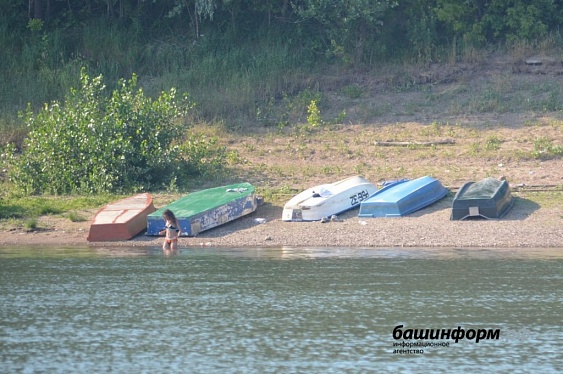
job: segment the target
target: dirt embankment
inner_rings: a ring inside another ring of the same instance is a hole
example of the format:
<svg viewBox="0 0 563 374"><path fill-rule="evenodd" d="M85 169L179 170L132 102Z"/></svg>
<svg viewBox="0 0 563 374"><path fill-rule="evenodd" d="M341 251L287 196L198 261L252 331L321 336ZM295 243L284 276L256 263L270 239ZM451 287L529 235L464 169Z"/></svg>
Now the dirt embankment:
<svg viewBox="0 0 563 374"><path fill-rule="evenodd" d="M249 133L240 134L218 130L219 137L230 150L236 152L240 161L233 175L232 182L247 181L259 188L275 191L255 213L192 238L181 238L180 246L276 247L284 246L419 247L563 247L563 157L549 154L551 146L563 146L563 114L558 98L563 97L563 66L560 60L543 56L531 56L544 62L531 64L523 58L493 58L476 65L433 65L422 71L412 71L408 79L389 75L336 77L332 87L324 92L323 118L333 118L344 109L347 114L344 123L325 125L322 129L306 132L257 124ZM355 174L362 175L374 183L384 180L432 175L452 190L450 194L439 202L406 217L394 219L359 219L355 209L340 216L341 222L281 222L282 206L294 193L318 184L333 182ZM17 226L4 225L0 232L0 245L15 246L73 245L114 246L161 246L162 239L140 235L130 241L114 243L87 243L86 238L95 210L79 213L88 219L83 222L72 222L65 217L51 216L40 217L37 231L28 232ZM449 221L450 209L454 191L466 181L503 175L513 187L514 206L502 220ZM361 96L352 98L342 93L353 87ZM542 186L554 189L544 192L535 192L532 186ZM155 194L155 205L160 208L165 201ZM415 89L404 88L405 83L420 85ZM258 223L255 218L265 218L266 223ZM325 87L330 79L324 76Z"/></svg>

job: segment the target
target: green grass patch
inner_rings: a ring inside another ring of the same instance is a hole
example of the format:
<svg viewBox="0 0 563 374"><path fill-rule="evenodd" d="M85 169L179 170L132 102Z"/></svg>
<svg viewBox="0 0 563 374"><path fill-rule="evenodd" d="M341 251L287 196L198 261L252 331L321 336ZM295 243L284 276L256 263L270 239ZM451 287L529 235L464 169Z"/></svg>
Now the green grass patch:
<svg viewBox="0 0 563 374"><path fill-rule="evenodd" d="M532 154L535 158L542 159L547 159L560 156L563 156L563 145L555 145L551 139L547 137L539 137L534 142L534 149Z"/></svg>
<svg viewBox="0 0 563 374"><path fill-rule="evenodd" d="M73 211L72 211L67 214L67 217L70 221L75 222L83 222L87 220L87 219L78 213Z"/></svg>
<svg viewBox="0 0 563 374"><path fill-rule="evenodd" d="M37 229L38 227L38 221L36 217L31 217L27 219L24 225L25 230L29 231L33 231Z"/></svg>
<svg viewBox="0 0 563 374"><path fill-rule="evenodd" d="M364 87L357 85L349 85L342 88L342 94L347 97L351 99L355 99L359 98L363 95L364 91Z"/></svg>
<svg viewBox="0 0 563 374"><path fill-rule="evenodd" d="M495 151L499 149L502 142L501 138L500 140L496 135L491 135L486 139L485 148L485 149Z"/></svg>
<svg viewBox="0 0 563 374"><path fill-rule="evenodd" d="M67 213L76 210L81 210L101 207L110 201L117 200L122 197L114 195L98 195L94 196L67 196L63 197L49 196L16 197L12 196L4 200L0 200L0 219L11 219L9 218L22 219L28 217L35 217L45 215L55 215Z"/></svg>
<svg viewBox="0 0 563 374"><path fill-rule="evenodd" d="M537 204L542 208L556 208L563 209L563 191L524 191L526 190L518 192L518 196L524 197L532 201ZM559 187L563 189L563 185Z"/></svg>

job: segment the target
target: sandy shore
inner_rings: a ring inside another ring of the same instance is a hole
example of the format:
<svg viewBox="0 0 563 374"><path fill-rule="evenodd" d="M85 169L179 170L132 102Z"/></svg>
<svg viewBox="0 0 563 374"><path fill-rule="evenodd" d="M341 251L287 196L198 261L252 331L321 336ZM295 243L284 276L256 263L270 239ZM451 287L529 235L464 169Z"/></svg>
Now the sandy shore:
<svg viewBox="0 0 563 374"><path fill-rule="evenodd" d="M230 223L202 233L196 237L182 237L179 241L179 247L207 246L213 247L401 247L512 248L563 248L563 212L557 208L542 208L524 195L514 195L514 206L502 220L477 220L453 221L449 219L453 196L450 195L429 207L402 218L359 218L357 209L341 214L338 222L284 222L280 220L282 207L265 203L253 213ZM39 223L43 229L31 232L15 229L0 231L0 246L70 246L161 247L162 238L145 236L143 232L131 240L119 242L101 242L91 243L86 240L90 222L71 222L67 219L42 217ZM259 223L256 218L264 218L267 222Z"/></svg>

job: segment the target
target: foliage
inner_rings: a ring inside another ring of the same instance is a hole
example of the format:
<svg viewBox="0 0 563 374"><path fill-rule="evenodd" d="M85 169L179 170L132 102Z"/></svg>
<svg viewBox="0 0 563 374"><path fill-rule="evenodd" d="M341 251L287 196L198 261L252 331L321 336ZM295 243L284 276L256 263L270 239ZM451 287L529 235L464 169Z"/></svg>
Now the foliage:
<svg viewBox="0 0 563 374"><path fill-rule="evenodd" d="M27 193L49 193L56 194L109 192L147 189L169 183L174 176L181 155L175 143L186 129L174 119L186 115L192 107L187 95L177 100L175 88L163 93L155 100L146 97L141 88L137 89L137 79L135 75L128 81L120 80L119 85L110 96L104 95L105 86L102 82L102 76L91 79L83 68L81 75L81 88L72 90L63 104L55 101L45 105L36 116L30 107L22 114L30 130L21 155L15 162L12 172L12 181Z"/></svg>
<svg viewBox="0 0 563 374"><path fill-rule="evenodd" d="M313 128L322 125L322 121L320 109L319 109L315 100L311 100L311 101L308 107L308 114L307 121L310 127Z"/></svg>
<svg viewBox="0 0 563 374"><path fill-rule="evenodd" d="M546 36L549 30L554 30L561 21L561 5L551 0L539 0L532 3L526 0L494 0L478 1L436 0L435 12L439 20L449 26L455 36L479 45L501 41L536 41Z"/></svg>
<svg viewBox="0 0 563 374"><path fill-rule="evenodd" d="M4 24L8 30L19 33L42 30L62 30L74 34L75 30L97 20L105 20L112 24L128 30L140 40L144 37L163 34L188 36L197 41L203 34L233 32L250 40L265 24L269 27L275 24L285 30L291 30L291 39L332 57L339 56L354 63L380 41L384 39L385 45L379 44L379 48L391 50L402 44L405 51L411 50L416 54L425 54L445 41L445 35L453 39L482 43L493 43L520 40L536 40L551 31L556 32L563 19L561 2L550 0L488 0L470 1L448 0L274 0L154 0L150 1L128 0L112 1L104 0L30 1L26 3L0 0L0 24ZM21 22L27 18L29 23Z"/></svg>
<svg viewBox="0 0 563 374"><path fill-rule="evenodd" d="M31 218L27 219L24 226L27 231L33 231L37 229L38 225L38 221L36 217L29 217Z"/></svg>
<svg viewBox="0 0 563 374"><path fill-rule="evenodd" d="M87 66L92 75L104 75L111 91L120 78L139 73L139 84L151 98L173 87L190 92L198 103L197 115L204 120L235 118L241 122L253 117L268 125L282 128L305 119L306 107L312 98L284 113L276 113L274 109L309 90L327 90L316 78L334 63L352 72L369 69L379 75L381 65L390 62L418 62L455 61L458 56L469 57L474 47L495 47L518 42L532 46L551 41L555 45L561 41L560 26L563 21L563 3L550 0L491 0L469 1L447 0L286 0L163 0L141 1L136 0L42 1L19 2L0 0L0 47L4 54L0 62L0 107L3 117L12 117L29 102L35 110L42 103L65 99L69 87L77 85L80 67ZM20 149L23 132L5 121L0 121L0 133L4 142L10 136ZM547 108L557 108L557 97L553 96L545 103ZM350 97L360 92L349 91Z"/></svg>
<svg viewBox="0 0 563 374"><path fill-rule="evenodd" d="M358 63L362 60L366 45L371 35L377 35L380 30L388 10L396 6L397 2L393 0L374 1L358 0L304 0L293 3L296 14L302 19L309 22L316 32L308 35L319 35L319 45L328 57L337 56L342 58L344 62L353 62Z"/></svg>
<svg viewBox="0 0 563 374"><path fill-rule="evenodd" d="M186 140L180 145L179 150L182 155L182 170L186 171L188 175L203 175L207 174L212 175L221 171L225 166L227 158L227 150L224 146L220 146L217 137L210 137L204 134L189 134Z"/></svg>
<svg viewBox="0 0 563 374"><path fill-rule="evenodd" d="M497 151L500 148L502 141L498 136L494 135L487 137L485 144L485 149L493 151Z"/></svg>
<svg viewBox="0 0 563 374"><path fill-rule="evenodd" d="M83 222L87 220L86 218L76 212L72 211L70 212L69 212L67 216L70 221L75 222Z"/></svg>
<svg viewBox="0 0 563 374"><path fill-rule="evenodd" d="M532 153L533 157L540 159L547 159L552 158L559 157L563 156L563 145L555 145L551 139L547 137L540 137L534 140L534 149Z"/></svg>

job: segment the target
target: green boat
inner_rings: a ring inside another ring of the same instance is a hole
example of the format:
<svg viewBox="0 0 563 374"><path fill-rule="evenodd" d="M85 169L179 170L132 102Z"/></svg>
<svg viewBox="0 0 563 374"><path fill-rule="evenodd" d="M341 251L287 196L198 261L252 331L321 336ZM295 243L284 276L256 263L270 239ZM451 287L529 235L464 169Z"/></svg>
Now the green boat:
<svg viewBox="0 0 563 374"><path fill-rule="evenodd" d="M202 232L227 223L255 211L258 205L258 199L255 193L255 189L250 183L240 183L207 189L191 193L159 209L147 217L147 236L158 236L160 231L164 229L165 222L161 215L168 208L174 213L180 224L183 236L195 236Z"/></svg>
<svg viewBox="0 0 563 374"><path fill-rule="evenodd" d="M513 205L510 186L506 180L500 180L490 177L477 182L468 182L464 184L456 194L452 203L452 209L451 220L463 220L469 218L481 217L488 219L499 219L503 217Z"/></svg>

